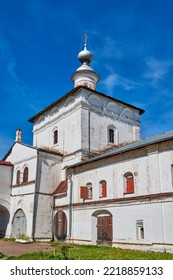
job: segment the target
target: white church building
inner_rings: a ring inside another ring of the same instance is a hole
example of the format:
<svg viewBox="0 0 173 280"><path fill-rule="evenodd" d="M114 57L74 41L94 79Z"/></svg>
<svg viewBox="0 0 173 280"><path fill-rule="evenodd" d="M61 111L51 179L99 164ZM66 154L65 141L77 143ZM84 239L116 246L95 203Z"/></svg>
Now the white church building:
<svg viewBox="0 0 173 280"><path fill-rule="evenodd" d="M140 139L140 116L145 111L141 109L97 91L95 87L100 78L90 66L92 59L92 53L88 51L85 43L84 48L78 55L81 65L72 76L74 86L72 90L28 120L33 123L33 147L22 143L22 132L19 128L16 132L16 139L11 148L0 162L0 237L6 237L19 238L24 236L33 240L57 240L74 243L100 245L106 245L124 248L169 252L173 252L173 131L168 132L144 139Z"/></svg>

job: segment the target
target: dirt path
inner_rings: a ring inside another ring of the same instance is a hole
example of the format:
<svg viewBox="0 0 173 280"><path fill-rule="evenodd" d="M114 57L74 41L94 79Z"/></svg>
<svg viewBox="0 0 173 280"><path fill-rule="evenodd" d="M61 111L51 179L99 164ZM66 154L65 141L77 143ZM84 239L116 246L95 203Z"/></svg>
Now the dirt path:
<svg viewBox="0 0 173 280"><path fill-rule="evenodd" d="M13 241L8 241L0 240L0 251L3 255L8 256L18 256L26 253L37 252L42 252L54 250L54 247L50 244L42 242L38 242L32 243L23 244Z"/></svg>

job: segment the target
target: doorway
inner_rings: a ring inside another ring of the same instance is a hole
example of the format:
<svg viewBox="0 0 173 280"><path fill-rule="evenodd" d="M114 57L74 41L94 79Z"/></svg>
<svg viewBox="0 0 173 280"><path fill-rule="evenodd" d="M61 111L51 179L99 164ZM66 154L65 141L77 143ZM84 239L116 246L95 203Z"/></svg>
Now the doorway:
<svg viewBox="0 0 173 280"><path fill-rule="evenodd" d="M18 209L13 218L12 224L12 228L11 237L16 239L17 238L22 238L26 237L26 233L27 223L26 216L23 210L22 209Z"/></svg>
<svg viewBox="0 0 173 280"><path fill-rule="evenodd" d="M58 240L63 241L66 239L67 235L67 219L66 214L62 211L58 211L55 216L55 236Z"/></svg>

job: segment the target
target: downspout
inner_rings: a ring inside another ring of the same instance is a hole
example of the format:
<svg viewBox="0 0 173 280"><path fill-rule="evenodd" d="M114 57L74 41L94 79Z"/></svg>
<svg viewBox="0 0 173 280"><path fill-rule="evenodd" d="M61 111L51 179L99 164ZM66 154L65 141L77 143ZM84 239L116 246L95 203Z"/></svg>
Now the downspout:
<svg viewBox="0 0 173 280"><path fill-rule="evenodd" d="M55 233L54 226L54 212L55 198L53 193L52 195L52 228L51 241L54 241L54 231Z"/></svg>
<svg viewBox="0 0 173 280"><path fill-rule="evenodd" d="M165 235L164 222L163 207L163 202L161 199L161 218L162 226L162 230L163 244L164 252L166 252L165 243ZM158 152L158 161L159 175L159 179L160 193L162 193L161 182L161 174L160 170L161 172L160 167L160 156Z"/></svg>
<svg viewBox="0 0 173 280"><path fill-rule="evenodd" d="M70 174L68 175L69 183L69 203L68 207L69 209L69 239L71 239L72 231L72 189L73 187L72 174Z"/></svg>
<svg viewBox="0 0 173 280"><path fill-rule="evenodd" d="M39 172L38 173L39 167L39 153L37 149L37 158L36 173L35 187L34 194L33 210L32 230L32 240L35 240L35 232L36 216L36 205L37 207L36 200L37 191L39 176L38 178Z"/></svg>
<svg viewBox="0 0 173 280"><path fill-rule="evenodd" d="M91 145L91 140L90 127L91 126L90 123L91 116L90 109L88 111L88 150L90 155Z"/></svg>

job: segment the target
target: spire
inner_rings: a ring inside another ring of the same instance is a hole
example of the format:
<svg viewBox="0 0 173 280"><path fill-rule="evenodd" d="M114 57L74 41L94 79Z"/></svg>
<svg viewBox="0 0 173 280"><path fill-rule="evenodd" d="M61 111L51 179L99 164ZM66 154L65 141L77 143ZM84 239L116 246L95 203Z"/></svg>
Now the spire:
<svg viewBox="0 0 173 280"><path fill-rule="evenodd" d="M85 33L84 38L84 48L83 50L79 52L78 57L79 60L82 64L71 77L73 82L74 82L74 87L81 86L85 86L94 90L96 89L96 84L99 80L99 77L89 65L93 58L93 56L91 52L87 50L87 45L88 35L89 34Z"/></svg>

